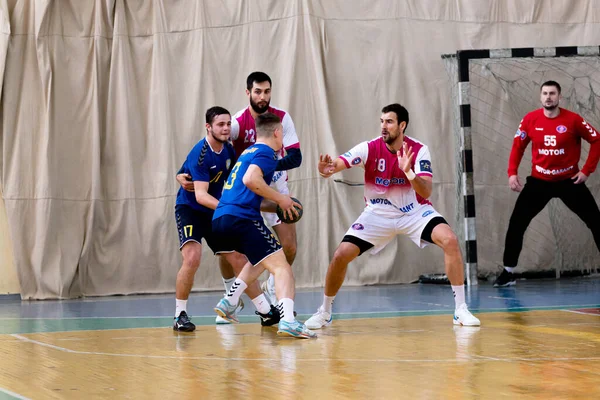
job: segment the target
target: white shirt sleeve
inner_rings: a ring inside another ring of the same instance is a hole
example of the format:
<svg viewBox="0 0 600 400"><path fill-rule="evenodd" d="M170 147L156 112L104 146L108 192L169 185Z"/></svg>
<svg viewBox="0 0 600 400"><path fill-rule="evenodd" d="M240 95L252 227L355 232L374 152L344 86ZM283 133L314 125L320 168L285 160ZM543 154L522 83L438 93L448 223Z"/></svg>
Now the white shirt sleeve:
<svg viewBox="0 0 600 400"><path fill-rule="evenodd" d="M233 141L237 140L239 136L239 132L240 128L238 120L234 116L231 123L231 134L230 132L231 141Z"/></svg>
<svg viewBox="0 0 600 400"><path fill-rule="evenodd" d="M283 147L286 149L292 147L299 148L299 140L296 131L295 126L290 115L286 112L284 116L282 121L283 131Z"/></svg>
<svg viewBox="0 0 600 400"><path fill-rule="evenodd" d="M350 168L357 166L364 168L366 162L368 157L368 142L364 142L360 143L347 152L338 157L343 160L347 167Z"/></svg>
<svg viewBox="0 0 600 400"><path fill-rule="evenodd" d="M429 176L433 176L430 152L427 146L423 145L419 151L416 157L414 165L414 171L416 175Z"/></svg>

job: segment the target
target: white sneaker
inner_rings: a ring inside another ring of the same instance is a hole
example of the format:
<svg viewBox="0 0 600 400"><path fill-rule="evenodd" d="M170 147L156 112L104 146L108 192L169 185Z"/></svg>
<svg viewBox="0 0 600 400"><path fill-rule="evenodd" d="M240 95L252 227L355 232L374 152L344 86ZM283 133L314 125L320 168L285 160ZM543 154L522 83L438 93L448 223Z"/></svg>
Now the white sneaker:
<svg viewBox="0 0 600 400"><path fill-rule="evenodd" d="M218 325L221 325L232 324L232 322L224 318L219 315L218 314L214 322ZM245 306L243 301L240 297L239 303L238 301L238 306L233 314L237 319L237 315L244 307Z"/></svg>
<svg viewBox="0 0 600 400"><path fill-rule="evenodd" d="M277 302L276 292L275 287L275 283L274 276L271 274L268 279L267 281L267 285L268 293L271 298L275 302Z"/></svg>
<svg viewBox="0 0 600 400"><path fill-rule="evenodd" d="M305 322L305 326L309 329L320 329L331 324L332 322L332 315L324 310L320 306L316 313L312 316Z"/></svg>
<svg viewBox="0 0 600 400"><path fill-rule="evenodd" d="M261 289L267 298L267 299L271 304L276 305L277 305L278 301L276 295L274 278L272 274L270 274L268 279L261 284Z"/></svg>
<svg viewBox="0 0 600 400"><path fill-rule="evenodd" d="M464 303L456 309L454 314L453 323L454 325L471 326L480 326L480 320L471 314L467 307L468 306Z"/></svg>

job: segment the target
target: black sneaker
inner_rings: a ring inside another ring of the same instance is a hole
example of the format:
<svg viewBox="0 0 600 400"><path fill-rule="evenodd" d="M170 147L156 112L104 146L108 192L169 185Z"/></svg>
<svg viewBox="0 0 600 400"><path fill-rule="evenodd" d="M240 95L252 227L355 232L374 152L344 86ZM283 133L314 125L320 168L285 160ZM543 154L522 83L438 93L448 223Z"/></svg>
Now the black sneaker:
<svg viewBox="0 0 600 400"><path fill-rule="evenodd" d="M506 270L507 269L502 268L502 272L501 273L496 279L493 285L493 287L506 287L511 286L516 284L516 279L514 274Z"/></svg>
<svg viewBox="0 0 600 400"><path fill-rule="evenodd" d="M255 310L255 314L259 316L261 319L261 325L264 326L272 326L279 323L280 319L280 315L279 311L275 306L271 305L270 311L266 314L262 314Z"/></svg>
<svg viewBox="0 0 600 400"><path fill-rule="evenodd" d="M186 332L192 332L195 330L195 326L191 321L189 317L185 311L182 311L177 318L176 317L174 322L173 329L173 330L177 331Z"/></svg>

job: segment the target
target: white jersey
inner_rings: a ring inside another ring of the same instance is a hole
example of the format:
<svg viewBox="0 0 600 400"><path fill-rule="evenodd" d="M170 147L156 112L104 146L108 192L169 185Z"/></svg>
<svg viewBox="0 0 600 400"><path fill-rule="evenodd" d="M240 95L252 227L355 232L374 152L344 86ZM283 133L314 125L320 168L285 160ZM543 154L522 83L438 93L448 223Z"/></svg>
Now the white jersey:
<svg viewBox="0 0 600 400"><path fill-rule="evenodd" d="M365 169L365 185L364 194L367 210L379 215L395 218L412 213L422 205L426 204L431 205L429 201L416 193L404 172L399 167L397 156L388 149L381 136L373 140L360 143L340 157L348 167L360 166ZM427 146L413 138L405 136L404 140L416 155L412 165L413 170L417 176L432 176L432 170L430 153Z"/></svg>

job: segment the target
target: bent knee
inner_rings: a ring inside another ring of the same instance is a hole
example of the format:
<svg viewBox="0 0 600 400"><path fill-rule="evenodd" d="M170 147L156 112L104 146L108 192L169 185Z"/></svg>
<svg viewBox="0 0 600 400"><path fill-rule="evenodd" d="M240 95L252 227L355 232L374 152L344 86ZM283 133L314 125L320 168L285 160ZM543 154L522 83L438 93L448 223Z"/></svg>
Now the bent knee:
<svg viewBox="0 0 600 400"><path fill-rule="evenodd" d="M201 251L191 250L189 251L184 251L182 255L183 255L183 267L186 268L191 268L196 269L199 267L201 259Z"/></svg>
<svg viewBox="0 0 600 400"><path fill-rule="evenodd" d="M356 258L360 253L359 247L352 243L346 242L342 242L338 247L335 252L333 258L334 261L340 261L348 263Z"/></svg>
<svg viewBox="0 0 600 400"><path fill-rule="evenodd" d="M451 250L459 251L460 248L458 238L450 229L449 231L444 233L444 235L442 235L440 239L441 247L446 250L453 251Z"/></svg>

